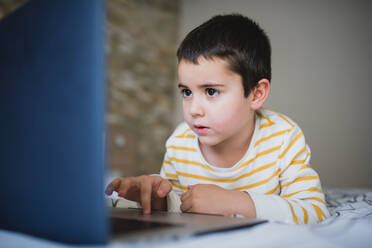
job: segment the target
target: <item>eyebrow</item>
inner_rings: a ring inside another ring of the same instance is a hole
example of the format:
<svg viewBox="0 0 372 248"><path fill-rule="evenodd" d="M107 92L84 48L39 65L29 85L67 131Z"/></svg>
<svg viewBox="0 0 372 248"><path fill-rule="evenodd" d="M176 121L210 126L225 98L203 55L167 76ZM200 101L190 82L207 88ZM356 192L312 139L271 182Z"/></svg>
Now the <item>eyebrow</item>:
<svg viewBox="0 0 372 248"><path fill-rule="evenodd" d="M200 88L205 88L220 87L225 87L225 85L224 84L210 83L206 83L208 84L204 84L197 86ZM179 83L178 86L178 88L188 88L187 86L181 83Z"/></svg>

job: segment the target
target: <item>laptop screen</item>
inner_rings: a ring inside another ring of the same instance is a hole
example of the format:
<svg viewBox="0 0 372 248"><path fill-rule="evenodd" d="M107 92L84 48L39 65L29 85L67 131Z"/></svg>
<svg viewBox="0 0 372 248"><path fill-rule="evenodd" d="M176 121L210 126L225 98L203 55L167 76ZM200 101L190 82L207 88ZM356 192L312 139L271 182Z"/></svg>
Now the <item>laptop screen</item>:
<svg viewBox="0 0 372 248"><path fill-rule="evenodd" d="M105 97L103 35L104 7L103 0L68 0L62 1L32 0L7 17L0 21L0 180L0 228L27 233L41 237L69 243L103 243L107 241L108 235L107 222L103 191L104 159L104 127Z"/></svg>

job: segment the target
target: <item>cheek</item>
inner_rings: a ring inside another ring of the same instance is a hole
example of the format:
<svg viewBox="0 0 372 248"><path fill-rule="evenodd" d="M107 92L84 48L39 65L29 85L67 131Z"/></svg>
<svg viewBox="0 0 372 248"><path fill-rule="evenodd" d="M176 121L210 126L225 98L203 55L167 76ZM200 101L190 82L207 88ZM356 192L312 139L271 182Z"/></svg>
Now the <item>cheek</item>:
<svg viewBox="0 0 372 248"><path fill-rule="evenodd" d="M229 105L231 106L228 108L224 107L220 108L215 108L212 115L210 115L212 123L214 123L213 126L217 131L221 132L225 132L230 129L233 129L240 126L248 117L248 110L240 105L240 106Z"/></svg>
<svg viewBox="0 0 372 248"><path fill-rule="evenodd" d="M183 116L185 121L189 123L191 119L191 117L188 113L188 107L187 103L185 103L183 102L182 106Z"/></svg>
<svg viewBox="0 0 372 248"><path fill-rule="evenodd" d="M235 126L237 120L233 113L228 113L221 111L215 115L212 121L214 129L219 131L222 132L227 130L234 126Z"/></svg>

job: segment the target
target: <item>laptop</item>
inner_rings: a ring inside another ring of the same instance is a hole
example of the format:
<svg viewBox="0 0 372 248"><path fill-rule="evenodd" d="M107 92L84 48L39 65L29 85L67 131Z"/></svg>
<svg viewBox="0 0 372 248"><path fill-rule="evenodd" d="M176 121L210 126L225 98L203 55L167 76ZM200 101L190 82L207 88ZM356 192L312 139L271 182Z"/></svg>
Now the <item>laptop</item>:
<svg viewBox="0 0 372 248"><path fill-rule="evenodd" d="M141 209L108 208L104 193L104 177L106 169L106 133L105 116L107 99L106 94L104 49L104 16L105 8L103 0L67 0L63 1L31 0L12 14L0 21L0 208L0 228L32 235L65 243L80 244L104 244L113 239L125 242L179 238L250 226L264 221L211 215L156 212L150 215L143 215Z"/></svg>

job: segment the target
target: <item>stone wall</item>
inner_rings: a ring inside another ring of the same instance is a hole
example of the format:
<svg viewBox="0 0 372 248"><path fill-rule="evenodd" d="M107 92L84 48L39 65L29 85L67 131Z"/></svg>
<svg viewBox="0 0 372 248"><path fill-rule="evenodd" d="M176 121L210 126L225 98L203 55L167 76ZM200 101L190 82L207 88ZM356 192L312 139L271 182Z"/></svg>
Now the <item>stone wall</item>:
<svg viewBox="0 0 372 248"><path fill-rule="evenodd" d="M108 141L109 145L109 158L111 170L117 175L135 175L153 173L158 173L161 165L165 149L165 141L172 131L174 123L173 117L174 105L174 90L176 86L176 54L179 8L179 0L107 0L106 31L107 76L108 88L108 114L107 118L109 129ZM0 0L0 19L6 15L28 0Z"/></svg>
<svg viewBox="0 0 372 248"><path fill-rule="evenodd" d="M111 162L113 169L118 169L126 174L158 173L162 162L166 138L172 133L173 123L174 89L176 85L176 54L178 22L178 1L170 0L110 0L108 4L108 69L109 95L110 99L108 120L111 128Z"/></svg>
<svg viewBox="0 0 372 248"><path fill-rule="evenodd" d="M0 0L0 19L1 19L9 14L19 7L23 5L25 3L29 1L27 0Z"/></svg>

